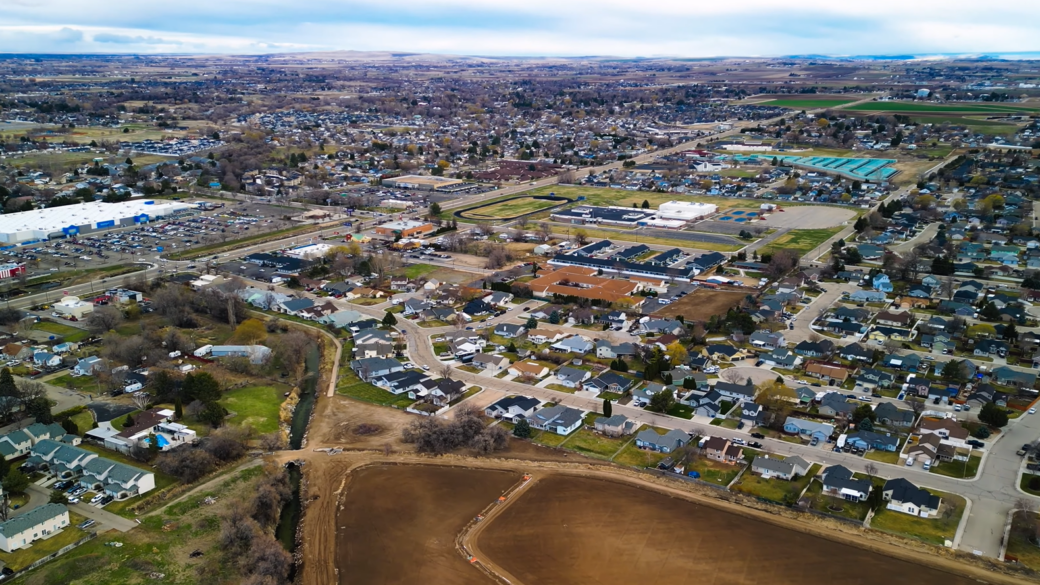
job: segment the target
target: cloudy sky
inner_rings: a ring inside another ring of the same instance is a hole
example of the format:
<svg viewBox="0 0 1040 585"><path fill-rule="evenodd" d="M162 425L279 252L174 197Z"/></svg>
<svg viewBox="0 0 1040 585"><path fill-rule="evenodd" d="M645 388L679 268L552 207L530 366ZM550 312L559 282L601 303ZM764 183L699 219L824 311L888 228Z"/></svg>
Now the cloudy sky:
<svg viewBox="0 0 1040 585"><path fill-rule="evenodd" d="M479 55L753 56L818 53L837 55L1040 52L1040 0L1001 0L986 2L959 0L874 0L868 3L839 0L744 0L740 1L662 0L651 2L624 0L93 0L0 0L0 53L249 53L344 50L381 50Z"/></svg>

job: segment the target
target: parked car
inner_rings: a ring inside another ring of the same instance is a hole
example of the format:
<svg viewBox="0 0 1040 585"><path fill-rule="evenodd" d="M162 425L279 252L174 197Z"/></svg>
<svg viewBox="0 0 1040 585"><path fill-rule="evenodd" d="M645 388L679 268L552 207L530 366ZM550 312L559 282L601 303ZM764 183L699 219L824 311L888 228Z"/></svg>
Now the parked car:
<svg viewBox="0 0 1040 585"><path fill-rule="evenodd" d="M819 441L819 439L814 437L811 441L809 445L814 447L818 445Z"/></svg>
<svg viewBox="0 0 1040 585"><path fill-rule="evenodd" d="M967 444L975 448L983 448L985 444L981 441L975 439L971 439L966 441L966 445Z"/></svg>
<svg viewBox="0 0 1040 585"><path fill-rule="evenodd" d="M749 434L751 437L757 439L764 439L765 435L761 433L755 432Z"/></svg>
<svg viewBox="0 0 1040 585"><path fill-rule="evenodd" d="M86 529L96 524L96 521L92 519L87 519L76 526L81 529Z"/></svg>
<svg viewBox="0 0 1040 585"><path fill-rule="evenodd" d="M758 449L762 448L762 444L758 442L752 442L748 443L749 447Z"/></svg>

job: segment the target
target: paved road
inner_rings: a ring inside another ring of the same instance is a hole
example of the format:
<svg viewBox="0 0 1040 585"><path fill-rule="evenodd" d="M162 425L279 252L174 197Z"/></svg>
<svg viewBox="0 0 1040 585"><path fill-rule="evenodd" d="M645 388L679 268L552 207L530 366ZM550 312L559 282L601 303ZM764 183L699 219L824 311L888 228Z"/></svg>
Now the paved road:
<svg viewBox="0 0 1040 585"><path fill-rule="evenodd" d="M88 518L93 519L98 523L97 530L102 531L108 529L113 529L122 532L126 532L137 526L136 522L107 511L84 502L80 502L69 506L70 510ZM33 498L42 497L44 502L48 501L51 490L31 483L28 490Z"/></svg>

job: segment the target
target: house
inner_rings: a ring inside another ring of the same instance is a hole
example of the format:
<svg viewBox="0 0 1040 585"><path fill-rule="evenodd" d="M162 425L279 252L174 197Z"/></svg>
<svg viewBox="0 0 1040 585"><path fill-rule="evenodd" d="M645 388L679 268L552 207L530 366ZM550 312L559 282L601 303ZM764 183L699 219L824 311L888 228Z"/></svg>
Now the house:
<svg viewBox="0 0 1040 585"><path fill-rule="evenodd" d="M62 358L59 356L49 352L39 351L33 354L33 361L35 365L42 367L56 367L62 364Z"/></svg>
<svg viewBox="0 0 1040 585"><path fill-rule="evenodd" d="M873 351L860 344L856 343L844 347L840 350L839 357L852 361L859 361L867 363L872 363L874 358Z"/></svg>
<svg viewBox="0 0 1040 585"><path fill-rule="evenodd" d="M944 418L940 419L928 417L923 417L919 423L918 432L923 436L930 434L935 434L947 442L961 446L965 445L969 437L969 433L967 429L961 426L956 420Z"/></svg>
<svg viewBox="0 0 1040 585"><path fill-rule="evenodd" d="M767 365L789 369L793 369L801 363L802 358L785 348L777 348L768 354L764 354L760 356L764 363Z"/></svg>
<svg viewBox="0 0 1040 585"><path fill-rule="evenodd" d="M911 330L882 326L876 326L868 336L871 341L879 345L883 345L887 340L900 341L908 341L912 340L913 334Z"/></svg>
<svg viewBox="0 0 1040 585"><path fill-rule="evenodd" d="M598 417L594 422L594 427L596 431L611 437L620 437L629 434L634 431L636 425L625 416L620 414L609 417Z"/></svg>
<svg viewBox="0 0 1040 585"><path fill-rule="evenodd" d="M757 455L753 461L751 467L752 472L760 475L765 479L770 479L777 478L789 481L798 477L804 476L808 471L811 465L803 459L797 456L788 457L787 459L781 459L767 455Z"/></svg>
<svg viewBox="0 0 1040 585"><path fill-rule="evenodd" d="M553 331L542 329L533 329L528 331L527 338L531 342L539 345L544 343L555 342L567 335L558 331Z"/></svg>
<svg viewBox="0 0 1040 585"><path fill-rule="evenodd" d="M353 349L353 355L354 359L379 357L384 358L390 358L394 356L395 352L393 344L379 339L370 338L370 340L357 344Z"/></svg>
<svg viewBox="0 0 1040 585"><path fill-rule="evenodd" d="M686 432L675 429L669 431L663 434L658 434L654 429L646 429L637 434L635 440L635 444L638 448L665 453L669 453L681 448L689 443L690 437Z"/></svg>
<svg viewBox="0 0 1040 585"><path fill-rule="evenodd" d="M658 319L652 319L640 324L640 333L647 334L667 334L680 335L684 330L683 324L676 320Z"/></svg>
<svg viewBox="0 0 1040 585"><path fill-rule="evenodd" d="M746 425L750 427L759 425L764 414L764 408L762 405L750 402L744 402L741 406L741 413L740 420Z"/></svg>
<svg viewBox="0 0 1040 585"><path fill-rule="evenodd" d="M404 367L398 360L391 358L362 358L364 359L353 360L350 365L352 370L360 377L364 380L369 381L373 378L396 372L402 371Z"/></svg>
<svg viewBox="0 0 1040 585"><path fill-rule="evenodd" d="M794 352L800 355L808 357L818 358L827 356L834 352L835 348L834 343L825 339L815 342L806 340L799 343L794 347Z"/></svg>
<svg viewBox="0 0 1040 585"><path fill-rule="evenodd" d="M552 350L583 355L592 351L594 346L590 341L579 335L575 335L559 341L550 346Z"/></svg>
<svg viewBox="0 0 1040 585"><path fill-rule="evenodd" d="M805 367L805 373L810 376L821 379L826 381L833 380L840 384L846 380L850 372L843 367L819 362L812 362Z"/></svg>
<svg viewBox="0 0 1040 585"><path fill-rule="evenodd" d="M497 306L504 306L513 301L514 297L514 294L499 291L495 291L484 297L481 299L490 305Z"/></svg>
<svg viewBox="0 0 1040 585"><path fill-rule="evenodd" d="M556 371L555 375L560 384L569 388L576 388L580 384L591 377L591 372L575 368L568 366L564 366Z"/></svg>
<svg viewBox="0 0 1040 585"><path fill-rule="evenodd" d="M724 463L733 465L739 463L743 458L743 449L738 445L734 445L727 439L719 437L709 437L703 444L702 451L707 458Z"/></svg>
<svg viewBox="0 0 1040 585"><path fill-rule="evenodd" d="M233 358L240 357L248 358L251 364L261 364L266 362L271 356L271 349L265 346L264 345L215 345L210 348L210 357L217 358L229 357Z"/></svg>
<svg viewBox="0 0 1040 585"><path fill-rule="evenodd" d="M295 299L291 299L280 302L276 308L277 311L286 314L297 316L304 310L314 306L314 301L308 298L297 298Z"/></svg>
<svg viewBox="0 0 1040 585"><path fill-rule="evenodd" d="M633 380L609 370L607 370L596 377L584 383L585 390L597 390L601 392L609 392L617 394L621 394L625 392L634 384Z"/></svg>
<svg viewBox="0 0 1040 585"><path fill-rule="evenodd" d="M884 292L864 290L857 290L852 292L849 299L854 302L881 302L885 301L887 297Z"/></svg>
<svg viewBox="0 0 1040 585"><path fill-rule="evenodd" d="M547 366L531 362L521 361L511 365L508 370L511 375L518 377L531 376L539 379L549 374L550 370Z"/></svg>
<svg viewBox="0 0 1040 585"><path fill-rule="evenodd" d="M462 312L472 317L493 313L495 308L481 299L474 299L469 302L463 307Z"/></svg>
<svg viewBox="0 0 1040 585"><path fill-rule="evenodd" d="M887 274L881 273L873 277L872 285L874 290L883 293L889 293L893 291L893 286Z"/></svg>
<svg viewBox="0 0 1040 585"><path fill-rule="evenodd" d="M913 316L909 311L900 312L880 311L876 317L876 322L881 325L906 328L913 323Z"/></svg>
<svg viewBox="0 0 1040 585"><path fill-rule="evenodd" d="M502 399L485 408L485 415L492 418L499 419L505 419L515 423L521 419L530 418L534 413L541 402L533 397L519 396L510 396Z"/></svg>
<svg viewBox="0 0 1040 585"><path fill-rule="evenodd" d="M819 408L820 415L844 418L850 418L857 407L857 405L847 401L845 395L835 392L827 392L820 401Z"/></svg>
<svg viewBox="0 0 1040 585"><path fill-rule="evenodd" d="M886 508L915 516L927 518L937 515L941 504L940 498L902 478L894 478L886 482L883 488L883 498L887 503Z"/></svg>
<svg viewBox="0 0 1040 585"><path fill-rule="evenodd" d="M61 530L69 525L69 515L67 507L62 504L48 503L0 523L0 550L9 553L30 546L37 540L45 538Z"/></svg>
<svg viewBox="0 0 1040 585"><path fill-rule="evenodd" d="M778 332L756 331L750 335L749 341L753 346L770 350L782 347L786 345L785 339L782 333Z"/></svg>
<svg viewBox="0 0 1040 585"><path fill-rule="evenodd" d="M713 390L704 394L692 393L685 398L685 402L693 409L693 415L715 418L721 416L721 404L724 396Z"/></svg>
<svg viewBox="0 0 1040 585"><path fill-rule="evenodd" d="M982 339L977 342L973 352L977 356L991 356L1006 357L1009 350L1008 344L1004 341L992 339Z"/></svg>
<svg viewBox="0 0 1040 585"><path fill-rule="evenodd" d="M833 425L798 418L789 416L785 421L783 429L785 433L798 435L804 438L814 439L823 442L833 434L834 430Z"/></svg>
<svg viewBox="0 0 1040 585"><path fill-rule="evenodd" d="M153 408L135 415L133 425L123 428L115 435L106 439L106 446L113 447L122 452L127 453L134 447L147 447L151 435L162 436L156 439L160 450L165 451L171 448L194 442L196 438L196 432L183 425L171 421L175 414L173 410Z"/></svg>
<svg viewBox="0 0 1040 585"><path fill-rule="evenodd" d="M576 430L582 425L584 418L584 413L579 410L561 405L556 405L535 412L530 418L530 423L532 427L562 435L567 435Z"/></svg>
<svg viewBox="0 0 1040 585"><path fill-rule="evenodd" d="M744 349L725 344L710 344L705 347L703 356L717 362L722 361L732 361L745 358L750 354Z"/></svg>
<svg viewBox="0 0 1040 585"><path fill-rule="evenodd" d="M75 374L83 376L93 375L103 370L104 363L102 359L96 356L87 356L89 357L79 358L76 364L73 368Z"/></svg>
<svg viewBox="0 0 1040 585"><path fill-rule="evenodd" d="M990 384L980 383L967 398L966 403L973 408L978 409L991 402L1003 407L1007 407L1007 394L999 392Z"/></svg>
<svg viewBox="0 0 1040 585"><path fill-rule="evenodd" d="M872 482L867 479L854 479L852 470L840 465L835 465L826 469L820 476L822 483L822 493L831 496L854 502L862 502L866 500L872 488Z"/></svg>
<svg viewBox="0 0 1040 585"><path fill-rule="evenodd" d="M915 416L913 412L905 409L900 409L890 402L881 402L874 410L878 423L888 426L903 428L911 427L914 424Z"/></svg>
<svg viewBox="0 0 1040 585"><path fill-rule="evenodd" d="M624 343L614 344L605 339L597 339L595 342L596 353L597 357L607 359L615 359L619 357L625 357L635 355L636 350L634 344L630 343Z"/></svg>
<svg viewBox="0 0 1040 585"><path fill-rule="evenodd" d="M735 400L753 400L756 392L755 386L749 380L743 384L738 384L722 381L717 381L713 389L726 399Z"/></svg>
<svg viewBox="0 0 1040 585"><path fill-rule="evenodd" d="M897 450L899 442L897 437L888 436L870 431L857 431L846 436L846 445L859 450L866 451L870 449L881 451L893 452Z"/></svg>
<svg viewBox="0 0 1040 585"><path fill-rule="evenodd" d="M673 386L667 386L657 383L652 382L642 388L638 388L632 391L632 405L636 407L642 407L648 405L653 395L666 390L674 392Z"/></svg>
<svg viewBox="0 0 1040 585"><path fill-rule="evenodd" d="M1033 388L1036 382L1036 374L1015 370L1007 366L1000 366L992 370L991 376L998 384L1020 388Z"/></svg>
<svg viewBox="0 0 1040 585"><path fill-rule="evenodd" d="M407 316L408 315L419 314L433 306L430 302L417 298L408 298L403 304L403 314Z"/></svg>
<svg viewBox="0 0 1040 585"><path fill-rule="evenodd" d="M884 248L871 244L860 244L855 247L863 260L880 260L884 252Z"/></svg>
<svg viewBox="0 0 1040 585"><path fill-rule="evenodd" d="M508 368L511 362L507 357L483 353L476 353L470 363L476 367L492 373L498 373Z"/></svg>
<svg viewBox="0 0 1040 585"><path fill-rule="evenodd" d="M25 360L31 358L34 352L30 347L17 343L10 343L4 346L3 351L4 357L8 360Z"/></svg>
<svg viewBox="0 0 1040 585"><path fill-rule="evenodd" d="M494 332L495 334L508 339L513 339L522 336L525 330L525 326L507 323L500 323L495 327Z"/></svg>
<svg viewBox="0 0 1040 585"><path fill-rule="evenodd" d="M894 375L888 372L872 368L864 368L857 378L857 384L869 389L882 388L887 388L891 386L895 379Z"/></svg>

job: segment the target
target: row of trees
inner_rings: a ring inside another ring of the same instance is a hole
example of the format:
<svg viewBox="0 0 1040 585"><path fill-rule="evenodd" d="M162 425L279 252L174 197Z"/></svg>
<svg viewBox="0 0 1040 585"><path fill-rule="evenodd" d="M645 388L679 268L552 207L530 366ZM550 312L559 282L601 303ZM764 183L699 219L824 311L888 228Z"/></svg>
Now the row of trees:
<svg viewBox="0 0 1040 585"><path fill-rule="evenodd" d="M423 417L415 421L403 430L402 437L404 442L414 444L417 452L438 455L445 454L463 448L470 448L481 454L488 454L506 448L508 441L508 434L504 428L497 426L485 427L478 411L474 407L464 406L456 410L453 420L449 421L436 417Z"/></svg>

